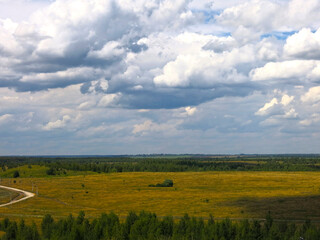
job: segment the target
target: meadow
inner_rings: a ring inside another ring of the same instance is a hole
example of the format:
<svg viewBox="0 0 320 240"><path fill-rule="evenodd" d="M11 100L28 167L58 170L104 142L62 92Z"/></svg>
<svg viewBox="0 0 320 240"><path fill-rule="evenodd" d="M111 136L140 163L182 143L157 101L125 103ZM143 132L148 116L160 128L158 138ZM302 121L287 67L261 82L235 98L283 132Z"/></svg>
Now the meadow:
<svg viewBox="0 0 320 240"><path fill-rule="evenodd" d="M19 196L19 194L17 192L5 190L0 188L0 204L3 204L9 202L10 200L15 198Z"/></svg>
<svg viewBox="0 0 320 240"><path fill-rule="evenodd" d="M38 195L33 198L0 209L0 218L20 219L22 216L27 222L34 220L38 223L45 214L50 214L56 218L64 217L70 214L77 215L81 210L85 211L87 217L97 217L103 212L114 212L121 216L126 216L129 211L138 212L142 210L153 212L160 216L173 215L176 219L187 213L194 216L207 218L211 214L216 218L230 217L232 219L257 219L264 218L269 210L274 218L298 221L308 219L315 221L320 221L320 172L257 172L239 171L207 172L137 172L117 173L69 172L65 174L54 176L44 176L45 168L36 166L24 168L20 167L23 176L15 179L2 177L1 184L34 192L38 191ZM166 179L173 179L174 187L163 188L149 187L150 184L158 184Z"/></svg>

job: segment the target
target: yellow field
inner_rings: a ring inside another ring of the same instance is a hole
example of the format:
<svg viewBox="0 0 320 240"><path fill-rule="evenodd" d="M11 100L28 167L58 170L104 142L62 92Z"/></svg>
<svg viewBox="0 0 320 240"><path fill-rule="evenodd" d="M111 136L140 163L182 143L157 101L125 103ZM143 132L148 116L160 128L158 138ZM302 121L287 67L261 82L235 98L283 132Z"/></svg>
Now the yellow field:
<svg viewBox="0 0 320 240"><path fill-rule="evenodd" d="M65 216L71 214L78 214L79 210L84 210L87 216L96 216L103 212L113 211L118 214L125 215L131 210L137 211L144 210L154 212L161 216L168 215L181 216L185 213L195 216L207 217L211 213L214 217L247 218L263 218L269 209L275 218L320 220L320 173L314 172L194 172L172 173L151 173L120 173L44 178L24 178L16 179L15 185L12 179L3 179L1 184L31 191L33 181L35 190L37 185L39 194L35 197L8 207L0 208L0 217L18 218L23 217L27 220L40 220L44 214L49 213L56 217ZM174 188L162 188L148 187L149 184L161 183L166 179L172 179L174 183Z"/></svg>

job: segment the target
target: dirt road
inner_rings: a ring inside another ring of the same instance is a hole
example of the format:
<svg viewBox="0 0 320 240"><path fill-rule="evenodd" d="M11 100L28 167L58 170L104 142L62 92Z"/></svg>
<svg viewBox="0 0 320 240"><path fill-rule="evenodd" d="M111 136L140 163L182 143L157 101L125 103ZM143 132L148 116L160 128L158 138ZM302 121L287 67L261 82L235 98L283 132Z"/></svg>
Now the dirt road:
<svg viewBox="0 0 320 240"><path fill-rule="evenodd" d="M10 205L18 202L23 201L27 199L35 196L35 194L30 192L25 191L20 189L13 188L0 185L0 188L9 190L13 191L18 192L18 193L23 195L23 197L18 199L14 199L11 201L7 203L3 204L0 205L0 207L2 207Z"/></svg>

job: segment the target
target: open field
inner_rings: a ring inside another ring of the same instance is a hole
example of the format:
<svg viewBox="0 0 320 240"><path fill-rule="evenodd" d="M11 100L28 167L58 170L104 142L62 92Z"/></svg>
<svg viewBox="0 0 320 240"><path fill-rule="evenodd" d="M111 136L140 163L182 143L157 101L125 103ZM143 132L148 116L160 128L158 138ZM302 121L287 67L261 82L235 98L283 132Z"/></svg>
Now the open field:
<svg viewBox="0 0 320 240"><path fill-rule="evenodd" d="M169 173L120 173L83 175L63 177L29 178L18 178L14 184L12 179L2 179L2 184L4 185L32 191L32 182L34 187L33 192L38 189L39 195L31 199L6 207L1 208L0 217L20 218L40 220L46 213L59 217L77 213L81 210L85 211L87 216L98 216L102 212L108 212L113 211L118 214L125 215L131 210L137 211L144 210L154 212L161 216L168 215L181 216L185 213L195 216L207 217L211 213L214 217L247 218L264 218L269 209L272 213L273 217L279 219L303 219L320 220L320 173L316 172L191 172ZM149 184L156 184L166 179L172 179L175 187L169 188L154 188L148 187Z"/></svg>

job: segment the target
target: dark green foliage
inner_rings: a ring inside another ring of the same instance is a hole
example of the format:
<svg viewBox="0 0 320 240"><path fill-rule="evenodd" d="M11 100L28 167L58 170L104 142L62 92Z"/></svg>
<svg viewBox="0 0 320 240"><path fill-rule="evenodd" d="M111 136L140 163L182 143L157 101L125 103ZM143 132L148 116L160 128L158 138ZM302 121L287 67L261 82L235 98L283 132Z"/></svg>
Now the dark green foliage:
<svg viewBox="0 0 320 240"><path fill-rule="evenodd" d="M55 170L53 167L50 167L50 168L46 170L46 174L49 175L56 175Z"/></svg>
<svg viewBox="0 0 320 240"><path fill-rule="evenodd" d="M165 238L169 238L173 233L174 222L173 221L173 217L165 216L162 221L160 221L159 225L157 230L158 234L164 236Z"/></svg>
<svg viewBox="0 0 320 240"><path fill-rule="evenodd" d="M43 219L41 225L42 234L44 238L49 239L50 239L52 232L53 228L54 220L51 216L52 215L47 214Z"/></svg>
<svg viewBox="0 0 320 240"><path fill-rule="evenodd" d="M3 220L0 226L0 230L5 232L6 234L0 239L5 240L40 240L41 238L38 232L36 225L33 223L31 226L25 225L24 220L21 220L18 225L15 221L9 221L8 219L4 219L6 220Z"/></svg>
<svg viewBox="0 0 320 240"><path fill-rule="evenodd" d="M159 183L155 185L154 184L150 184L149 187L173 187L173 181L169 179L166 179L163 183Z"/></svg>
<svg viewBox="0 0 320 240"><path fill-rule="evenodd" d="M4 172L8 168L13 168L24 165L29 165L33 164L48 167L47 175L57 175L66 174L66 170L83 171L91 171L100 173L123 172L174 172L197 171L320 171L320 155L263 155L213 156L200 155L178 156L124 156L102 157L11 157L0 157L0 166Z"/></svg>
<svg viewBox="0 0 320 240"><path fill-rule="evenodd" d="M41 225L41 235L40 235L34 222L31 226L25 224L23 220L18 223L5 219L0 222L0 230L6 232L2 239L31 240L45 239L60 240L91 240L105 239L109 240L113 239L122 240L152 240L156 239L163 240L210 240L214 239L237 240L296 240L301 239L316 240L320 240L320 228L315 226L308 220L302 225L288 224L285 222L278 222L274 221L269 213L263 222L245 220L238 222L233 222L228 218L223 220L215 221L211 214L207 220L200 218L191 217L186 214L180 220L174 221L172 217L159 218L155 214L143 211L138 215L131 211L122 223L115 213L103 214L98 218L93 219L89 221L85 216L85 214L82 210L76 218L70 215L66 218L55 221L50 215L46 215L43 219Z"/></svg>
<svg viewBox="0 0 320 240"><path fill-rule="evenodd" d="M168 187L173 187L173 181L169 179L167 179L163 182L163 186Z"/></svg>
<svg viewBox="0 0 320 240"><path fill-rule="evenodd" d="M14 171L13 176L13 178L16 178L20 176L20 175L19 171L15 170L17 171Z"/></svg>

